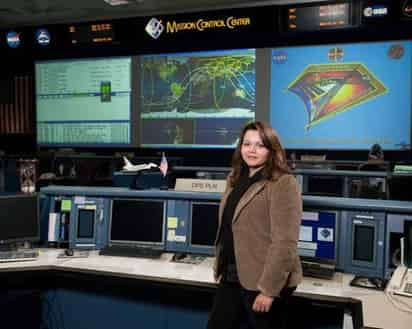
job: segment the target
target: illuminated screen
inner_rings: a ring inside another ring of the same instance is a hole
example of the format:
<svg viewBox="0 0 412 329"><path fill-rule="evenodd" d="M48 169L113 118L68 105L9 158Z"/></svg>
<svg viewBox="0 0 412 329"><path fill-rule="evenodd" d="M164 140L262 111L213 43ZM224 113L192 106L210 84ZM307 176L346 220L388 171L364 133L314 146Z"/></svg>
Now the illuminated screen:
<svg viewBox="0 0 412 329"><path fill-rule="evenodd" d="M285 147L291 149L370 149L371 145L378 143L385 149L394 150L410 149L411 121L411 41L390 41L382 42L297 47L272 49L271 85L270 90L271 97L270 122L278 132Z"/></svg>
<svg viewBox="0 0 412 329"><path fill-rule="evenodd" d="M116 200L113 200L112 208L110 232L110 243L120 243L130 245L146 244L155 245L163 244L164 220L164 201L120 199Z"/></svg>
<svg viewBox="0 0 412 329"><path fill-rule="evenodd" d="M336 250L335 246L336 236L336 213L323 211L304 211L303 213L299 237L298 247L299 255L301 256L313 258L320 260L334 261L336 256L335 254Z"/></svg>
<svg viewBox="0 0 412 329"><path fill-rule="evenodd" d="M140 83L140 142L142 146L155 147L234 147L241 129L247 122L255 119L255 82L256 76L255 61L256 57L254 48L248 50L200 52L143 56L140 65L141 78Z"/></svg>
<svg viewBox="0 0 412 329"><path fill-rule="evenodd" d="M37 143L41 146L130 146L132 142L131 121L131 57L114 57L106 58L43 61L35 63L36 85L36 103Z"/></svg>

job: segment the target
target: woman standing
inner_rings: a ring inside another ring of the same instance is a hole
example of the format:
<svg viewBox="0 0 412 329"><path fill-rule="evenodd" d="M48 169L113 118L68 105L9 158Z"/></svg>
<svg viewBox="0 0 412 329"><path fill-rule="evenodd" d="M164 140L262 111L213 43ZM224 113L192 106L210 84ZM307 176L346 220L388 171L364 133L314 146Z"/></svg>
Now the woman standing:
<svg viewBox="0 0 412 329"><path fill-rule="evenodd" d="M285 153L274 130L262 121L247 124L242 131L239 142L232 159L232 170L228 178L228 187L222 198L219 214L219 227L216 240L215 280L219 282L207 329L237 329L246 324L246 328L261 329L283 328L286 302L301 280L302 274L297 248L297 244L302 212L302 203L299 188L287 165Z"/></svg>

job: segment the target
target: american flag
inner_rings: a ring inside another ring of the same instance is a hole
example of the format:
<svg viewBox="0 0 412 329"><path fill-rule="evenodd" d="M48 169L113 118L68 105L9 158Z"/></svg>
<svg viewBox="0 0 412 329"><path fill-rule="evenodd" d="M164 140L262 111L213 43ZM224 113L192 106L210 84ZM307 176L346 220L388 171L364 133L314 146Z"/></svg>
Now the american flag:
<svg viewBox="0 0 412 329"><path fill-rule="evenodd" d="M168 168L168 162L167 160L164 152L162 152L162 156L161 161L159 167L159 168L164 177L166 176Z"/></svg>

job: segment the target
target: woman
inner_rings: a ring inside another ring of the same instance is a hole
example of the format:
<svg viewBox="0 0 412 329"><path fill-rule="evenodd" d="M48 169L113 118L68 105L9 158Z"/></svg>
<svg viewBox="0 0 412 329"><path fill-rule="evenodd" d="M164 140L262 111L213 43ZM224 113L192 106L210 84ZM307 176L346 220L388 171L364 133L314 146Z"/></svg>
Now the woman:
<svg viewBox="0 0 412 329"><path fill-rule="evenodd" d="M274 130L262 121L247 124L242 131L239 142L232 159L232 170L228 178L228 187L222 198L219 214L219 227L216 240L215 280L219 282L207 329L236 329L247 323L247 328L259 329L270 328L283 328L286 301L296 288L302 277L301 267L297 251L297 246L302 210L302 203L299 188L287 165L284 151Z"/></svg>

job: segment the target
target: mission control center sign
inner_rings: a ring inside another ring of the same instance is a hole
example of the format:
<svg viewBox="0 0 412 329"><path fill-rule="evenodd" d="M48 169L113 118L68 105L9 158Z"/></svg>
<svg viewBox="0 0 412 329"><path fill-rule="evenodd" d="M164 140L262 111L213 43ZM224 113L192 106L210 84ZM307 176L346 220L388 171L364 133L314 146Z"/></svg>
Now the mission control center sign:
<svg viewBox="0 0 412 329"><path fill-rule="evenodd" d="M197 31L202 32L206 30L217 29L224 29L233 30L242 27L251 26L251 17L238 17L230 16L225 18L219 19L206 20L201 18L194 21L189 21L179 22L175 20L166 21L164 22L154 17L150 19L145 28L145 31L154 39L159 38L162 33L166 33L171 34L186 31Z"/></svg>

